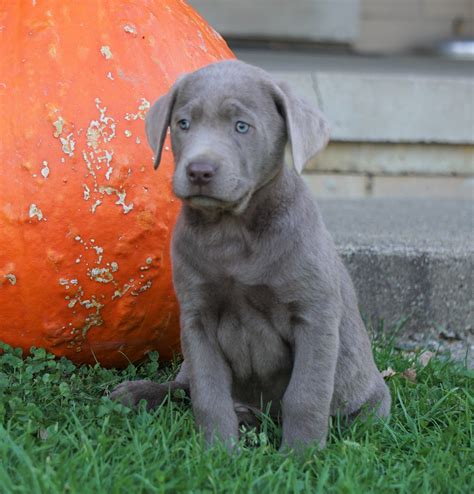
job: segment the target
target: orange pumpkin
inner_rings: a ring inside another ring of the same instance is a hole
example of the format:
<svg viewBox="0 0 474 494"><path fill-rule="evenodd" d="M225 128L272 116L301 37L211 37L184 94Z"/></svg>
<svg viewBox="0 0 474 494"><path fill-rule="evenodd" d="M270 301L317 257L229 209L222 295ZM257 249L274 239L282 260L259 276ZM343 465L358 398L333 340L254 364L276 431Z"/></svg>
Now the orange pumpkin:
<svg viewBox="0 0 474 494"><path fill-rule="evenodd" d="M144 117L151 102L167 91L179 75L218 60L234 57L223 40L194 10L180 0L95 0L67 2L60 0L0 0L0 341L27 349L37 345L82 364L98 361L105 366L122 366L140 359L150 350L158 350L162 358L169 358L179 347L178 309L172 286L169 247L171 231L180 205L171 193L172 157L167 143L160 170L153 172L152 153L145 139Z"/></svg>

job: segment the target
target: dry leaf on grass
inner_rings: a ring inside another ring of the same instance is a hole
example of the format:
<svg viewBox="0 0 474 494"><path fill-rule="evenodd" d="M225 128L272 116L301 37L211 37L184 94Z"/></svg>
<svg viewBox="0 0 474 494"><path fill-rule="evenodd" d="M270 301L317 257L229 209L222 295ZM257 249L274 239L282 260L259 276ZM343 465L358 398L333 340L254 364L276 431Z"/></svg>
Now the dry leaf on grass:
<svg viewBox="0 0 474 494"><path fill-rule="evenodd" d="M37 433L38 436L41 440L45 441L48 439L49 435L48 430L43 428L40 428Z"/></svg>
<svg viewBox="0 0 474 494"><path fill-rule="evenodd" d="M430 351L425 351L420 355L418 359L420 364L422 367L426 367L426 366L429 362L435 355L436 354Z"/></svg>
<svg viewBox="0 0 474 494"><path fill-rule="evenodd" d="M417 381L417 376L416 369L412 367L407 369L401 373L402 376L411 382L416 383Z"/></svg>
<svg viewBox="0 0 474 494"><path fill-rule="evenodd" d="M388 368L382 371L381 372L382 377L385 379L387 379L397 374L395 370L393 368L389 367Z"/></svg>
<svg viewBox="0 0 474 494"><path fill-rule="evenodd" d="M415 367L411 367L400 373L400 375L409 381L413 383L417 383L417 373ZM436 354L430 351L424 351L418 358L419 363L421 367L425 367L428 363ZM398 374L393 368L389 367L381 372L381 374L384 379L388 379Z"/></svg>
<svg viewBox="0 0 474 494"><path fill-rule="evenodd" d="M416 383L417 373L416 374L416 369L412 367L413 368L409 368L404 371L400 373L400 375L411 382ZM393 368L389 367L388 368L382 371L381 374L384 379L388 379L396 375L397 375L397 373Z"/></svg>

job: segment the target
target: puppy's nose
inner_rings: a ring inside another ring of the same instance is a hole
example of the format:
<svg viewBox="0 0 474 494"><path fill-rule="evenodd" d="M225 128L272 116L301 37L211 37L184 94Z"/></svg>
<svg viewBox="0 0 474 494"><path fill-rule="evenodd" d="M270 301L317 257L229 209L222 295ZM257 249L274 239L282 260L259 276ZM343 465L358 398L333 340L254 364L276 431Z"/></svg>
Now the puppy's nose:
<svg viewBox="0 0 474 494"><path fill-rule="evenodd" d="M216 170L216 166L210 163L204 162L192 162L187 166L186 170L187 176L189 180L192 184L201 186L206 185L210 182L215 174Z"/></svg>

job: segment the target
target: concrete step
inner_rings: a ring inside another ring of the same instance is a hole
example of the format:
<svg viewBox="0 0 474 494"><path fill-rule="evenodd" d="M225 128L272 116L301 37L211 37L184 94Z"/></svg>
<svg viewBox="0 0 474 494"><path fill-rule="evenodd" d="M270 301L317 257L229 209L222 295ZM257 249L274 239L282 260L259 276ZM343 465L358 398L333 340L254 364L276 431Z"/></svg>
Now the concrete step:
<svg viewBox="0 0 474 494"><path fill-rule="evenodd" d="M416 175L459 176L472 176L474 172L474 145L463 145L428 143L421 144L395 143L345 142L331 141L327 148L306 166L306 171L346 173L362 173L374 175L405 175L412 174Z"/></svg>
<svg viewBox="0 0 474 494"><path fill-rule="evenodd" d="M395 175L385 175L342 173L320 173L304 173L304 177L316 197L323 199L361 199L368 198L449 199L459 199L474 200L474 178L462 176L433 176L421 175L417 176Z"/></svg>
<svg viewBox="0 0 474 494"><path fill-rule="evenodd" d="M331 140L327 148L306 166L307 179L318 197L336 198L393 197L414 197L468 199L474 199L474 66L470 63L426 57L404 56L378 57L323 53L312 51L294 51L287 49L261 49L233 46L238 58L268 70L276 79L288 82L306 99L323 110L331 126Z"/></svg>
<svg viewBox="0 0 474 494"><path fill-rule="evenodd" d="M472 63L424 57L369 57L345 55L332 55L313 52L294 52L287 50L241 49L234 50L238 58L268 70L276 78L290 83L302 96L323 110L331 124L331 137L333 141L377 143L416 143L463 144L470 145L471 161L473 157L474 131L474 67Z"/></svg>
<svg viewBox="0 0 474 494"><path fill-rule="evenodd" d="M190 4L216 29L225 37L249 39L272 40L276 39L335 42L344 43L355 41L358 34L360 5L359 0L273 0L243 1L237 2L233 0L189 0Z"/></svg>
<svg viewBox="0 0 474 494"><path fill-rule="evenodd" d="M401 333L401 341L407 348L426 345L450 350L458 358L463 358L468 352L470 365L474 364L474 276L473 272L474 250L474 205L473 201L451 200L425 200L366 199L362 200L319 200L325 221L354 280L362 313L376 325L382 319L388 329L395 327L400 320L408 318Z"/></svg>

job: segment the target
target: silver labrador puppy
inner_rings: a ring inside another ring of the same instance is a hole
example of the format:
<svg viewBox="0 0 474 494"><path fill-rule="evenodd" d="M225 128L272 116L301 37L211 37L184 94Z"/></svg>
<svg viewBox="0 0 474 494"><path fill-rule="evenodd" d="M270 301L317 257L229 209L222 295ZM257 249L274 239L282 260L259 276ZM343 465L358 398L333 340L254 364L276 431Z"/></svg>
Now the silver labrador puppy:
<svg viewBox="0 0 474 494"><path fill-rule="evenodd" d="M159 165L163 144L169 126L176 166L173 181L174 193L184 203L175 228L172 244L174 283L181 310L181 336L184 361L175 381L163 385L143 380L119 384L110 397L130 406L145 398L150 408L160 405L169 389L189 389L196 423L203 430L207 444L219 438L231 447L238 438L240 420L247 420L251 411L267 405L274 415L281 413L283 432L282 448L291 447L300 449L313 442L323 447L327 438L329 416L338 412L351 417L371 410L383 418L389 414L391 400L389 391L375 365L367 332L361 319L352 282L337 252L312 195L299 175L306 163L327 144L328 128L322 115L292 93L288 87L274 82L265 71L238 61L226 61L213 64L180 78L166 95L156 102L147 115L146 129L149 142L156 156L155 167ZM294 168L284 165L284 151L287 141L291 146Z"/></svg>

